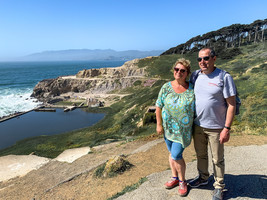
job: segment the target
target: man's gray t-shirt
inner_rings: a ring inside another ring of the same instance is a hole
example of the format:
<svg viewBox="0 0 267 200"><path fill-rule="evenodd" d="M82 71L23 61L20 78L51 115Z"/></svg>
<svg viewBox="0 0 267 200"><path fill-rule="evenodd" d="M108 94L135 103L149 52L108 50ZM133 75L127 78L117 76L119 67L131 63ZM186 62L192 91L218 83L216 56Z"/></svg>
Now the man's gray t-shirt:
<svg viewBox="0 0 267 200"><path fill-rule="evenodd" d="M213 72L207 75L203 73L199 73L198 77L196 80L194 89L196 102L196 117L194 121L195 124L200 126L204 128L215 129L219 129L223 128L225 124L226 114L227 109L226 98L236 95L236 89L232 77L227 72L224 77L224 81L220 80L219 74L221 70L216 68Z"/></svg>

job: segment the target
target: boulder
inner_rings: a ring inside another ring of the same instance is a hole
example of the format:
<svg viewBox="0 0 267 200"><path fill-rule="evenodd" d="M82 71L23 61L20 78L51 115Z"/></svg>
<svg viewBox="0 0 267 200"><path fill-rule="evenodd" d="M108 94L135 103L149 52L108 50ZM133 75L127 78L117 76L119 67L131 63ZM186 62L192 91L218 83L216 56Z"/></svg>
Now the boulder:
<svg viewBox="0 0 267 200"><path fill-rule="evenodd" d="M118 173L122 173L128 169L133 165L131 164L126 160L126 156L124 155L118 155L120 156L115 156L107 161L107 162L104 169L103 173L103 177L111 177L117 174Z"/></svg>

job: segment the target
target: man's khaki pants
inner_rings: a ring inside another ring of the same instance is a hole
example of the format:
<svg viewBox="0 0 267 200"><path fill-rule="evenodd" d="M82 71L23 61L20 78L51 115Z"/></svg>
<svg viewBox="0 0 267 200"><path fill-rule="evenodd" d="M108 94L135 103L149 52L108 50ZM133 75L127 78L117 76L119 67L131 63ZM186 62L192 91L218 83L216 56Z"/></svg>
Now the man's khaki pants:
<svg viewBox="0 0 267 200"><path fill-rule="evenodd" d="M201 178L202 179L206 180L209 178L208 163L208 142L210 147L212 158L214 174L214 187L217 188L223 189L225 185L224 182L225 165L224 160L224 145L219 143L220 133L223 129L210 129L199 127L201 126L194 125L194 133L193 131L194 144L197 157L197 166L199 174Z"/></svg>

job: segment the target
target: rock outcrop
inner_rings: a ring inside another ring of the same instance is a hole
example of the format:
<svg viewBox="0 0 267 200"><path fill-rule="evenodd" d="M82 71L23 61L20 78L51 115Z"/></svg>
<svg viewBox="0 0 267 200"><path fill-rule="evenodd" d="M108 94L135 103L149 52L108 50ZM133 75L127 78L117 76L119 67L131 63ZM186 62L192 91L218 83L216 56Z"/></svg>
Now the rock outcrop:
<svg viewBox="0 0 267 200"><path fill-rule="evenodd" d="M83 70L77 73L76 77L79 78L95 78L93 77L100 78L121 78L132 77L137 76L137 77L146 75L145 74L145 68L138 68L137 63L138 65L139 59L136 59L131 61L125 62L123 66L114 68L107 68L93 69Z"/></svg>
<svg viewBox="0 0 267 200"><path fill-rule="evenodd" d="M54 98L59 96L62 94L70 92L77 93L87 92L91 94L105 94L114 90L119 90L133 85L135 81L146 78L146 73L145 68L139 68L138 66L139 58L131 61L126 62L123 66L114 68L109 68L91 69L83 70L79 72L74 76L59 77L55 79L48 79L40 81L35 87L31 96L36 98L41 101L47 102Z"/></svg>

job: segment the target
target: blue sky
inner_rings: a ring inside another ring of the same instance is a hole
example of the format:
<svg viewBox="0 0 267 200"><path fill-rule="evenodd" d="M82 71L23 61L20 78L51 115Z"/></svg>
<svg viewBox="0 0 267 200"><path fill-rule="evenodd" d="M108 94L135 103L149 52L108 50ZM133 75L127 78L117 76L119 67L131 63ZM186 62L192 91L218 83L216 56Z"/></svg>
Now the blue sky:
<svg viewBox="0 0 267 200"><path fill-rule="evenodd" d="M87 0L0 0L0 59L9 59L13 57L28 55L28 54L50 50L83 49L113 49L118 51L127 50L166 50L186 41L195 36L203 34L207 32L217 30L225 26L238 23L243 24L248 24L258 19L263 19L267 18L267 0L225 0L221 1L211 0L202 1L192 0Z"/></svg>

